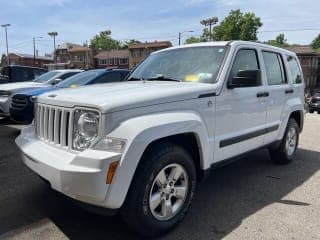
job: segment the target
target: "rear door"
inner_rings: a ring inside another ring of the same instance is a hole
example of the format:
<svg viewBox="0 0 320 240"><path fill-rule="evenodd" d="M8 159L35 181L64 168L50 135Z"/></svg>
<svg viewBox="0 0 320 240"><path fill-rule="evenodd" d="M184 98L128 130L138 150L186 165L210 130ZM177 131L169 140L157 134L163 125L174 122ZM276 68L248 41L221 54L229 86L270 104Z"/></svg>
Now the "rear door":
<svg viewBox="0 0 320 240"><path fill-rule="evenodd" d="M287 100L288 100L289 96L293 90L291 86L288 81L287 73L285 68L284 59L285 56L279 53L267 50L262 50L263 67L265 68L265 77L267 81L266 91L269 93L269 97L267 99L267 118L266 122L268 127L275 131L269 131L265 136L264 143L266 144L274 141L278 138L280 127L281 122L285 122L287 117L287 109L285 109Z"/></svg>

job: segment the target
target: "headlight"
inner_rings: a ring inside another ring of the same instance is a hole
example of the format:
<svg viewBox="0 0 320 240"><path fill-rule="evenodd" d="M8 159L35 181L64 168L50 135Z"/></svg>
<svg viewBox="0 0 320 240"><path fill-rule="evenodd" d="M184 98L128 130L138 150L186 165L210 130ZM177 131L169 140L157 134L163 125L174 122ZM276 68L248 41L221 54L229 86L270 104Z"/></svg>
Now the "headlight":
<svg viewBox="0 0 320 240"><path fill-rule="evenodd" d="M81 151L87 149L92 143L96 138L98 136L99 126L99 115L97 112L88 110L76 110L74 116L74 120L73 141L73 147L75 150L79 150Z"/></svg>
<svg viewBox="0 0 320 240"><path fill-rule="evenodd" d="M6 91L2 90L1 92L0 90L0 97L7 97L11 96L12 93L10 91Z"/></svg>

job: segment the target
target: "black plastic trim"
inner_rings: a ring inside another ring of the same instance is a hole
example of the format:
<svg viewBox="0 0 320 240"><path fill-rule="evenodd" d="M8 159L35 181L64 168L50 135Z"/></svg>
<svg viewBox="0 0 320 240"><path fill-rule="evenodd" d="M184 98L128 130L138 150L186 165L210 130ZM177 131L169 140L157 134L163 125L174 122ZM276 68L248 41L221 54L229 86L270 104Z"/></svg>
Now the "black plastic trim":
<svg viewBox="0 0 320 240"><path fill-rule="evenodd" d="M210 93L202 94L201 94L197 97L200 98L205 98L210 97L217 96L215 92Z"/></svg>
<svg viewBox="0 0 320 240"><path fill-rule="evenodd" d="M259 130L249 133L234 137L230 138L220 141L220 148L221 148L238 143L246 140L260 136L277 130L279 129L279 125L275 125L273 126Z"/></svg>

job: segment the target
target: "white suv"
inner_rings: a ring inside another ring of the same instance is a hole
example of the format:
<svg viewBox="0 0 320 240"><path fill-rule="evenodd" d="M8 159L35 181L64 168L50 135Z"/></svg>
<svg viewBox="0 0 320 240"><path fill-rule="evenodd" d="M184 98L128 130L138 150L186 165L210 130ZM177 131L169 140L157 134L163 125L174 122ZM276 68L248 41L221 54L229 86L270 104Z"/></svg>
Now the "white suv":
<svg viewBox="0 0 320 240"><path fill-rule="evenodd" d="M126 82L62 90L38 97L36 109L36 119L34 124L24 129L16 141L23 153L23 160L27 166L49 182L52 188L78 201L113 213L119 210L128 224L136 231L143 235L153 236L168 230L177 224L184 216L188 209L196 189L197 183L205 177L211 168L242 154L264 146L269 147L273 161L283 164L292 161L298 145L299 135L303 128L304 112L304 86L300 65L295 54L286 50L252 42L233 41L227 42L202 43L170 48L153 53L134 70Z"/></svg>

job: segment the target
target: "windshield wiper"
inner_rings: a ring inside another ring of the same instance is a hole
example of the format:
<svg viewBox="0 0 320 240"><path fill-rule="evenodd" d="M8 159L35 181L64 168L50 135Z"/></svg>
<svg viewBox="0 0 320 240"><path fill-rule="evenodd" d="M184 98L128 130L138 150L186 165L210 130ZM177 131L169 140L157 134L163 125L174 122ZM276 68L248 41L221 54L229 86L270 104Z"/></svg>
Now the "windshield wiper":
<svg viewBox="0 0 320 240"><path fill-rule="evenodd" d="M128 78L127 81L141 81L141 78L140 78L130 77L132 78Z"/></svg>
<svg viewBox="0 0 320 240"><path fill-rule="evenodd" d="M158 76L146 79L144 80L151 81L174 81L181 82L181 81L180 79L170 78L172 77L167 77L163 75L158 75Z"/></svg>

